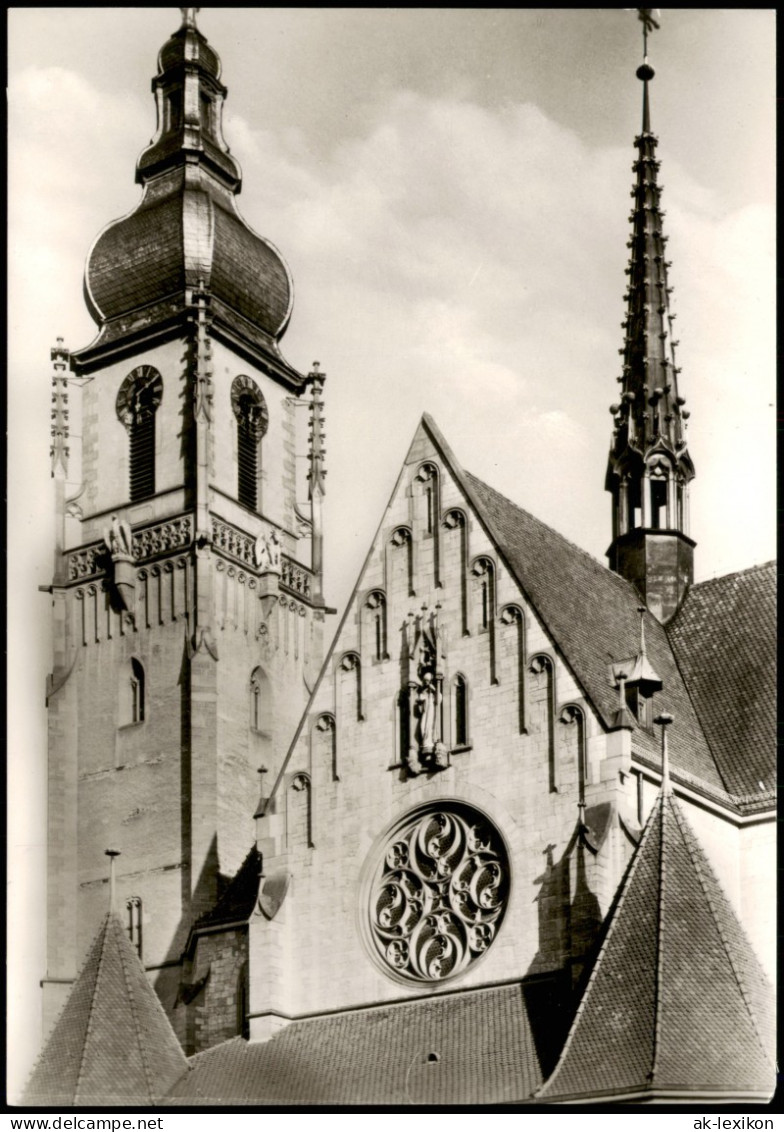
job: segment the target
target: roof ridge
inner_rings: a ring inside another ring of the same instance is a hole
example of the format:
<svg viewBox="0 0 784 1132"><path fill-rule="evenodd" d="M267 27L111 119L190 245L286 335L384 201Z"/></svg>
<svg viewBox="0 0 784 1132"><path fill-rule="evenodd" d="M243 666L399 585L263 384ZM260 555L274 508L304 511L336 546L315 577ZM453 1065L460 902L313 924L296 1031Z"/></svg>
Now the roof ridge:
<svg viewBox="0 0 784 1132"><path fill-rule="evenodd" d="M136 1039L140 1054L149 1096L151 1104L156 1100L151 1067L148 1065L145 1046L142 1036L135 998L124 953L124 938L117 942L117 948L134 1026ZM123 931L118 919L114 913L110 913L110 918L113 922L114 931Z"/></svg>
<svg viewBox="0 0 784 1132"><path fill-rule="evenodd" d="M778 560L774 558L747 567L721 574L692 583L691 589L707 586L713 583L728 580L728 579L765 570L771 567L776 567Z"/></svg>
<svg viewBox="0 0 784 1132"><path fill-rule="evenodd" d="M758 1021L742 978L734 960L729 942L726 938L712 897L705 879L706 866L710 870L712 879L726 898L718 878L714 875L704 854L679 806L673 798L672 810L688 854L707 902L717 931L755 1034L765 1059L769 1059L769 1054L760 1031ZM700 851L697 855L692 851L695 844ZM742 926L738 920L739 927L743 933Z"/></svg>
<svg viewBox="0 0 784 1132"><path fill-rule="evenodd" d="M106 915L102 928L97 934L93 946L94 948L103 933L104 940L100 947L97 968L90 1003L81 1054L79 1068L74 1086L74 1105L79 1100L79 1089L85 1066L85 1059L88 1042L93 1026L95 999L104 961L105 943L105 936L110 918L112 914L110 910ZM92 948L82 969L84 972L89 962L89 958L92 953ZM79 976L78 975L72 987L77 985Z"/></svg>
<svg viewBox="0 0 784 1132"><path fill-rule="evenodd" d="M532 513L516 503L506 495L490 485L470 471L463 469L463 474L471 479L480 486L492 492L510 506L523 513L537 524L545 529L564 543L569 546L601 570L619 581L625 589L632 585L613 571L592 554L568 538Z"/></svg>
<svg viewBox="0 0 784 1132"><path fill-rule="evenodd" d="M664 795L664 780L658 798L660 814L659 875L657 907L657 923L656 962L653 973L654 981L654 1012L653 1055L647 1083L649 1087L653 1087L658 1066L661 1037L662 1015L661 990L663 981L662 976L662 965L666 955L663 936L666 867L665 850L665 827L666 801L670 794Z"/></svg>
<svg viewBox="0 0 784 1132"><path fill-rule="evenodd" d="M618 925L621 909L638 868L646 845L654 826L657 807L661 805L662 798L661 793L652 808L639 841L628 865L608 915L609 922L579 1004L571 1023L568 1035L551 1075L538 1091L536 1095L543 1095L546 1088L554 1081L568 1053L579 1022L585 1010L588 998L597 977L605 954Z"/></svg>

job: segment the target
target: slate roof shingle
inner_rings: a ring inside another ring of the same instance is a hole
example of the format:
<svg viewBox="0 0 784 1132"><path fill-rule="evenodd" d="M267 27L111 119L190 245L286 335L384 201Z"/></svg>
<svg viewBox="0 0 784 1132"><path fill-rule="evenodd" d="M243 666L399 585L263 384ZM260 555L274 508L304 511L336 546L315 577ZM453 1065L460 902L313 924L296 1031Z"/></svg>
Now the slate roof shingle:
<svg viewBox="0 0 784 1132"><path fill-rule="evenodd" d="M428 1105L520 1103L529 1099L542 1080L527 1012L523 990L519 983L291 1022L265 1043L248 1043L238 1037L192 1058L190 1072L171 1089L166 1103L176 1106L234 1104L329 1105Z"/></svg>
<svg viewBox="0 0 784 1132"><path fill-rule="evenodd" d="M667 629L669 640L690 692L702 728L729 791L737 795L759 795L761 782L767 791L775 787L776 679L776 562L771 562L697 584L690 588L683 605Z"/></svg>
<svg viewBox="0 0 784 1132"><path fill-rule="evenodd" d="M31 1076L23 1096L24 1105L53 1107L103 1105L149 1106L162 1097L187 1067L186 1059L163 1008L126 933L115 914L108 913Z"/></svg>
<svg viewBox="0 0 784 1132"><path fill-rule="evenodd" d="M662 793L654 807L630 865L579 1008L557 1066L537 1097L544 1101L610 1098L639 1093L677 1095L700 1093L768 1098L775 1088L775 1037L774 994L733 910L674 796Z"/></svg>
<svg viewBox="0 0 784 1132"><path fill-rule="evenodd" d="M631 584L471 474L464 471L462 477L477 510L566 661L607 727L611 727L618 707L618 692L609 680L608 665L637 654L640 640L640 597ZM668 710L675 718L669 733L672 764L712 788L725 789L667 638L666 630L649 612L645 616L645 631L648 659L665 685L655 698L656 708ZM632 743L658 765L660 754L656 737L637 727Z"/></svg>

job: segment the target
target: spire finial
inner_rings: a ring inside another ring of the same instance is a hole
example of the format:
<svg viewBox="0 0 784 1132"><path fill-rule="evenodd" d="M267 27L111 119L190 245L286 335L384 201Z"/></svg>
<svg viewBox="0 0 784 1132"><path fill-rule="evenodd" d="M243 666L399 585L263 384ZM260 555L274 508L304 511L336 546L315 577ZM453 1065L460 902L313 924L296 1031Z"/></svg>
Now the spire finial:
<svg viewBox="0 0 784 1132"><path fill-rule="evenodd" d="M654 723L661 726L662 742L662 772L661 787L662 795L666 797L671 794L671 785L669 773L669 764L667 740L667 728L673 721L673 717L670 713L662 712L654 719Z"/></svg>
<svg viewBox="0 0 784 1132"><path fill-rule="evenodd" d="M180 10L183 16L182 25L183 28L190 28L197 30L196 16L200 9L199 7L181 7Z"/></svg>
<svg viewBox="0 0 784 1132"><path fill-rule="evenodd" d="M115 872L115 859L120 855L120 851L115 849L105 849L105 853L110 859L110 912L116 913L116 895Z"/></svg>
<svg viewBox="0 0 784 1132"><path fill-rule="evenodd" d="M650 133L650 116L648 82L654 78L655 73L653 67L648 64L648 34L660 26L654 15L660 18L660 9L635 9L643 26L643 63L637 70L636 75L644 83L643 100L643 118L642 129L643 133Z"/></svg>

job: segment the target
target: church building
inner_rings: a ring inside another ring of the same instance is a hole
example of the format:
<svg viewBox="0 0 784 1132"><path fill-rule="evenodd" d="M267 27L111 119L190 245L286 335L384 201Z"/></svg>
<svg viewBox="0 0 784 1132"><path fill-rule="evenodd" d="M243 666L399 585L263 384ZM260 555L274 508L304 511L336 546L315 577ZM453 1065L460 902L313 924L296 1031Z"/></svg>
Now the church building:
<svg viewBox="0 0 784 1132"><path fill-rule="evenodd" d="M47 693L49 720L47 968L43 982L45 1042L23 1102L33 1105L435 1105L764 1102L775 1089L774 991L775 917L775 564L695 583L688 496L694 475L670 303L670 266L650 101L652 66L639 67L643 106L634 159L625 319L605 485L610 501L608 568L463 468L433 419L423 414L339 625L323 588L324 439L324 374L294 370L279 348L292 312L292 279L281 253L245 223L235 203L242 175L223 138L221 61L196 24L196 9L183 9L183 24L160 49L154 85L158 132L137 161L138 207L100 232L86 258L85 295L99 334L82 350L52 349L52 467L58 527L51 592L55 646ZM66 498L69 449L68 381L82 379L82 490ZM296 459L306 456L309 506L297 504ZM310 422L307 452L298 452L295 414L303 406Z"/></svg>

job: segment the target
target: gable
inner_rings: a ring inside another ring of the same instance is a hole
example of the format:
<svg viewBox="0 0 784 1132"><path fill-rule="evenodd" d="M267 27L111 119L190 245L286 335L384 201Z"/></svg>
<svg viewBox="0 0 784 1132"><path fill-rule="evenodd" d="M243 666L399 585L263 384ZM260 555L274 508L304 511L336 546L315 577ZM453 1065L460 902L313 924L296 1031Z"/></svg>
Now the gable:
<svg viewBox="0 0 784 1132"><path fill-rule="evenodd" d="M524 589L607 727L611 727L618 707L618 692L608 678L608 664L637 654L640 640L640 598L631 584L472 475L463 475L480 511ZM655 703L675 716L669 732L673 766L719 790L727 789L714 761L662 625L649 613L644 613L645 635L649 660L664 683ZM658 740L639 727L633 735L634 748L658 762Z"/></svg>

